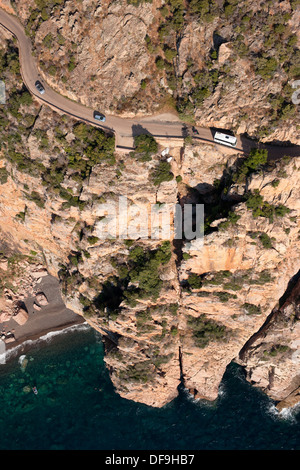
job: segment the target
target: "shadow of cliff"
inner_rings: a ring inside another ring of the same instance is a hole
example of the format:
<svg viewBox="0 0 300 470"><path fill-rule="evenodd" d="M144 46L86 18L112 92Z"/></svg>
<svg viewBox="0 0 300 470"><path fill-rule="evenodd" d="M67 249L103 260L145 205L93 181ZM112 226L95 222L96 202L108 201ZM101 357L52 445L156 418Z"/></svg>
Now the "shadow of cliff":
<svg viewBox="0 0 300 470"><path fill-rule="evenodd" d="M143 134L152 135L146 128L139 124L135 124L133 125L132 126L132 136L135 137L139 135L145 135Z"/></svg>

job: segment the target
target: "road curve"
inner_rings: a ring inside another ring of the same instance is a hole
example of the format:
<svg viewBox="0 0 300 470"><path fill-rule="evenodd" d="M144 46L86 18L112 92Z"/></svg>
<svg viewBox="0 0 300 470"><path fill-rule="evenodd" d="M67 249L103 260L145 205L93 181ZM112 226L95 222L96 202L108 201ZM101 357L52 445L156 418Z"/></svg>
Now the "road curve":
<svg viewBox="0 0 300 470"><path fill-rule="evenodd" d="M23 27L17 17L10 14L0 8L0 24L7 30L15 36L18 42L20 63L22 78L28 90L39 100L60 112L99 127L107 131L111 131L115 133L117 146L133 147L133 138L135 135L147 132L158 138L160 137L174 139L183 138L186 126L181 121L174 116L174 120L161 120L154 116L136 119L122 118L114 116L106 116L105 124L101 124L94 120L93 115L94 110L79 103L71 100L54 91L41 77L32 54L32 47L30 38L26 35ZM300 156L300 146L292 146L286 147L266 145L264 147L271 151L274 157L279 157L285 155ZM255 142L238 135L237 147L233 151L240 151L246 154L249 153L250 149L257 146ZM197 127L198 133L193 137L204 142L213 143L214 130L209 128ZM45 92L42 96L34 86L37 79L44 85Z"/></svg>

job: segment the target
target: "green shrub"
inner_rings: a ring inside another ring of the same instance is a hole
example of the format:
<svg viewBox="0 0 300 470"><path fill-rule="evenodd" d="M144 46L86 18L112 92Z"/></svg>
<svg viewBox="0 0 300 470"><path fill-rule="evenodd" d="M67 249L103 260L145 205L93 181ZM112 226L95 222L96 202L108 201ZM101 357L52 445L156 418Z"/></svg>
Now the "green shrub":
<svg viewBox="0 0 300 470"><path fill-rule="evenodd" d="M42 43L43 41L43 45L49 49L51 49L54 39L54 38L51 32L49 33L44 37Z"/></svg>
<svg viewBox="0 0 300 470"><path fill-rule="evenodd" d="M282 217L291 212L291 210L287 207L281 204L275 207L275 215L279 217Z"/></svg>
<svg viewBox="0 0 300 470"><path fill-rule="evenodd" d="M272 187L275 188L279 185L280 181L279 179L274 179L271 183Z"/></svg>
<svg viewBox="0 0 300 470"><path fill-rule="evenodd" d="M221 230L226 230L231 226L236 224L237 222L241 217L241 216L232 211L229 211L228 216L226 221L222 222L218 225L218 229Z"/></svg>
<svg viewBox="0 0 300 470"><path fill-rule="evenodd" d="M169 162L161 160L152 172L151 177L153 184L157 186L166 181L171 181L174 177L173 173L171 171L171 166Z"/></svg>
<svg viewBox="0 0 300 470"><path fill-rule="evenodd" d="M202 286L202 281L200 276L199 276L195 273L191 273L188 278L188 282L189 286L193 289L200 289Z"/></svg>
<svg viewBox="0 0 300 470"><path fill-rule="evenodd" d="M230 300L231 299L235 299L238 297L234 294L232 294L228 292L224 291L219 291L221 292L214 292L213 294L217 296L221 302L225 302L224 303Z"/></svg>
<svg viewBox="0 0 300 470"><path fill-rule="evenodd" d="M232 277L232 273L231 272L227 270L222 270L224 271L218 271L216 272L211 276L208 277L210 278L204 277L203 281L203 285L222 285L224 282Z"/></svg>
<svg viewBox="0 0 300 470"><path fill-rule="evenodd" d="M139 246L132 248L129 255L128 271L128 275L124 281L128 286L128 282L137 283L138 287L134 289L125 290L124 295L127 301L130 305L134 305L137 298L150 298L157 299L161 290L163 284L160 278L159 270L160 266L168 263L171 258L171 246L169 241L165 241L158 249L150 251L148 250L145 251Z"/></svg>
<svg viewBox="0 0 300 470"><path fill-rule="evenodd" d="M44 208L44 200L40 194L35 191L32 191L31 194L25 194L25 197L29 200L34 202L38 207L43 208Z"/></svg>
<svg viewBox="0 0 300 470"><path fill-rule="evenodd" d="M144 89L142 90L146 89L147 85L147 80L146 79L142 79L141 82L141 89Z"/></svg>
<svg viewBox="0 0 300 470"><path fill-rule="evenodd" d="M257 278L251 279L250 278L249 283L253 285L254 284L263 285L272 281L273 279L269 271L268 270L264 270L259 273L259 277Z"/></svg>
<svg viewBox="0 0 300 470"><path fill-rule="evenodd" d="M267 163L268 157L268 151L264 149L251 149L250 153L247 157L242 163L240 167L232 176L232 182L244 183L246 177L260 168Z"/></svg>
<svg viewBox="0 0 300 470"><path fill-rule="evenodd" d="M277 60L273 57L261 57L256 60L256 73L266 80L272 78L272 77L278 66Z"/></svg>
<svg viewBox="0 0 300 470"><path fill-rule="evenodd" d="M7 182L9 173L7 172L6 168L2 167L1 169L0 167L0 184L5 184Z"/></svg>
<svg viewBox="0 0 300 470"><path fill-rule="evenodd" d="M277 344L277 345L272 346L272 348L268 351L264 351L264 355L274 357L278 355L278 354L282 354L290 350L290 348L286 345Z"/></svg>
<svg viewBox="0 0 300 470"><path fill-rule="evenodd" d="M246 205L248 209L252 210L253 217L263 217L268 218L270 222L274 222L273 221L274 216L281 217L285 216L286 214L290 213L290 209L287 207L281 204L277 206L272 205L264 201L262 196L259 194L259 190L255 189L252 194L250 191L246 197Z"/></svg>
<svg viewBox="0 0 300 470"><path fill-rule="evenodd" d="M193 338L197 347L202 348L206 347L211 341L221 341L225 339L227 334L227 331L224 325L221 325L214 321L209 319L203 314L196 318L191 316L190 316L188 320L188 326L192 329L193 333Z"/></svg>
<svg viewBox="0 0 300 470"><path fill-rule="evenodd" d="M262 313L261 308L260 306L257 306L251 303L244 303L242 306L243 309L245 310L246 314L251 315L258 315Z"/></svg>
<svg viewBox="0 0 300 470"><path fill-rule="evenodd" d="M176 57L177 53L178 52L174 49L172 49L168 47L167 46L164 50L165 57L168 62L172 62L172 60Z"/></svg>
<svg viewBox="0 0 300 470"><path fill-rule="evenodd" d="M262 244L264 248L269 249L273 247L272 244L271 238L265 233L263 232L259 237Z"/></svg>
<svg viewBox="0 0 300 470"><path fill-rule="evenodd" d="M71 72L74 70L77 64L76 59L74 55L71 55L71 56L68 63L68 71Z"/></svg>
<svg viewBox="0 0 300 470"><path fill-rule="evenodd" d="M125 369L120 370L118 373L119 378L124 382L129 382L146 383L153 380L153 373L151 367L150 368L151 362L149 361L144 361L142 362L138 362L133 365L131 365Z"/></svg>
<svg viewBox="0 0 300 470"><path fill-rule="evenodd" d="M127 0L127 3L132 5L136 7L137 7L141 4L146 3L152 3L152 0Z"/></svg>
<svg viewBox="0 0 300 470"><path fill-rule="evenodd" d="M152 320L151 314L149 309L142 311L136 313L136 326L139 331L139 332L143 332L143 333L151 331L155 328L153 324L152 323L151 324Z"/></svg>
<svg viewBox="0 0 300 470"><path fill-rule="evenodd" d="M135 149L133 153L133 156L137 157L140 161L150 161L152 156L153 155L157 153L158 149L158 145L155 139L152 135L148 134L141 134L134 137L134 141Z"/></svg>
<svg viewBox="0 0 300 470"><path fill-rule="evenodd" d="M88 240L88 243L92 245L96 244L99 240L100 239L96 236L89 236L87 240Z"/></svg>
<svg viewBox="0 0 300 470"><path fill-rule="evenodd" d="M163 58L159 57L157 57L155 63L158 70L163 70L165 67L165 62Z"/></svg>

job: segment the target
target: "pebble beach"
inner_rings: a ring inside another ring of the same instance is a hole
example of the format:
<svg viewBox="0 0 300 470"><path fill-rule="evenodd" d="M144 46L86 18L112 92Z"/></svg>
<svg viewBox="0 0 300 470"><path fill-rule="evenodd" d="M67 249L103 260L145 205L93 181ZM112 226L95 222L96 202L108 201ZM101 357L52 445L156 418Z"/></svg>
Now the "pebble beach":
<svg viewBox="0 0 300 470"><path fill-rule="evenodd" d="M60 292L59 281L54 277L44 272L44 275L38 278L39 282L34 287L29 294L17 302L17 307L16 314L9 317L4 317L0 323L0 338L2 351L12 348L30 339L35 339L49 332L63 329L69 326L79 324L85 322L84 318L67 308L62 299Z"/></svg>

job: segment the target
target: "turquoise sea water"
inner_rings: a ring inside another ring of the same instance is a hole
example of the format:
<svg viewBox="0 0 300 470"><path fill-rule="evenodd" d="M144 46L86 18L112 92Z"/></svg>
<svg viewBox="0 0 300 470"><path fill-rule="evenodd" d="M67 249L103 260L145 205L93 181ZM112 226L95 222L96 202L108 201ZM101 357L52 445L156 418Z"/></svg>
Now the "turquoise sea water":
<svg viewBox="0 0 300 470"><path fill-rule="evenodd" d="M241 368L234 364L230 365L221 384L219 398L213 403L192 400L184 389L180 390L178 397L164 408L157 409L123 399L115 393L103 361L103 348L100 335L89 327L84 325L32 345L28 351L18 350L6 364L0 365L0 450L48 450L52 449L81 450L246 450L300 449L300 409L284 414L279 414L269 399L246 382ZM32 392L32 386L37 386L38 394Z"/></svg>

